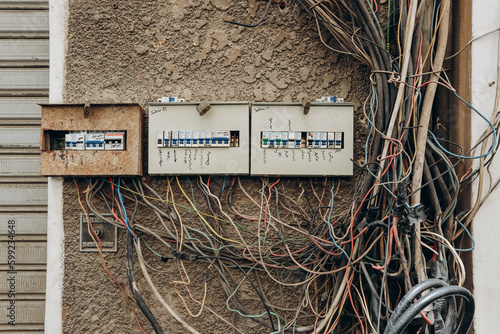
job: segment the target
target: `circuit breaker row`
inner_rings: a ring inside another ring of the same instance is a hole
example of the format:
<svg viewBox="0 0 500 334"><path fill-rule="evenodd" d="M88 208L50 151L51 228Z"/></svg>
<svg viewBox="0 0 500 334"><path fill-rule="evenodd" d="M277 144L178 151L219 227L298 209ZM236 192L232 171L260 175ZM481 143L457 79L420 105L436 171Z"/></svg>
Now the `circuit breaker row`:
<svg viewBox="0 0 500 334"><path fill-rule="evenodd" d="M180 147L191 147L195 148L202 147L239 147L239 131L230 131L222 130L216 131L196 130L194 131L157 131L157 147L161 148Z"/></svg>
<svg viewBox="0 0 500 334"><path fill-rule="evenodd" d="M118 151L125 150L125 132L121 131L87 131L72 131L65 135L65 150L75 150L79 151L84 150L99 150Z"/></svg>
<svg viewBox="0 0 500 334"><path fill-rule="evenodd" d="M277 149L298 149L302 148L319 149L342 149L344 146L344 132L329 132L307 131L303 132L299 131L261 131L261 148L268 149L274 148Z"/></svg>

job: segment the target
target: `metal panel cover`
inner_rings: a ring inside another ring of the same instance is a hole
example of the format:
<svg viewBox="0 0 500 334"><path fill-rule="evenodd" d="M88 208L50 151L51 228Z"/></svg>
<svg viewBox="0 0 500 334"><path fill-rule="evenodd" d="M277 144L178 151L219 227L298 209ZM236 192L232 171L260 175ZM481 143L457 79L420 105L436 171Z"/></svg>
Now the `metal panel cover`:
<svg viewBox="0 0 500 334"><path fill-rule="evenodd" d="M100 175L133 176L142 175L142 155L143 109L138 105L114 104L116 105L91 105L88 119L84 115L84 107L80 105L42 105L41 164L41 175L48 176L96 176ZM84 151L46 150L44 133L52 131L101 130L126 130L127 142L126 150L120 151Z"/></svg>
<svg viewBox="0 0 500 334"><path fill-rule="evenodd" d="M149 159L148 169L150 174L167 174L171 175L180 174L249 174L249 106L247 102L219 102L210 104L211 108L205 115L200 116L196 109L198 103L150 103L149 108L149 145L148 149ZM239 147L157 147L157 133L161 131L239 131Z"/></svg>
<svg viewBox="0 0 500 334"><path fill-rule="evenodd" d="M330 175L343 176L349 176L353 174L353 165L351 161L353 157L353 105L346 103L316 103L311 105L309 113L304 116L302 104L294 103L253 103L252 107L251 120L251 148L251 176L271 175L302 176L326 176ZM342 149L305 148L282 149L261 148L261 133L266 131L287 132L326 132L343 133Z"/></svg>

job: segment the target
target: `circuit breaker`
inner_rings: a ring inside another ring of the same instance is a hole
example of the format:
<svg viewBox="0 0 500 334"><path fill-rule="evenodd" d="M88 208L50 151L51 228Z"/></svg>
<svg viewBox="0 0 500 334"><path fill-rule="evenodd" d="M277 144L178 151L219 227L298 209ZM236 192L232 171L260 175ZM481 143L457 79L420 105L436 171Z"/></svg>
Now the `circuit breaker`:
<svg viewBox="0 0 500 334"><path fill-rule="evenodd" d="M349 176L353 174L353 165L351 161L353 154L353 105L346 103L312 103L307 115L302 105L298 103L253 103L251 109L251 175L256 176L272 175L291 176Z"/></svg>
<svg viewBox="0 0 500 334"><path fill-rule="evenodd" d="M41 175L50 176L135 176L142 175L142 141L144 112L138 104L44 104L42 108L41 157Z"/></svg>
<svg viewBox="0 0 500 334"><path fill-rule="evenodd" d="M198 103L186 102L182 103L149 103L149 145L148 149L149 163L148 168L150 174L174 175L191 174L215 174L236 175L249 174L249 104L241 102L224 102L210 103L210 109L202 116L198 113L197 108Z"/></svg>

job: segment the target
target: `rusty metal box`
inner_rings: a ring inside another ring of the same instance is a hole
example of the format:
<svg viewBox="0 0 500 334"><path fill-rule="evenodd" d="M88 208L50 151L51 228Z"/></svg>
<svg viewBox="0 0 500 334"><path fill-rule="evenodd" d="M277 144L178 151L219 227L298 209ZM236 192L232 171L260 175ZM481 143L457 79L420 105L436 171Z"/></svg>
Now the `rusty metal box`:
<svg viewBox="0 0 500 334"><path fill-rule="evenodd" d="M144 112L139 104L41 104L42 113L40 143L41 155L41 175L46 176L137 176L142 175L142 148ZM118 149L110 146L109 150L92 148L85 149L83 142L79 149L68 149L65 144L65 136L74 132L83 133L106 133L113 137L117 133L122 134L123 142Z"/></svg>

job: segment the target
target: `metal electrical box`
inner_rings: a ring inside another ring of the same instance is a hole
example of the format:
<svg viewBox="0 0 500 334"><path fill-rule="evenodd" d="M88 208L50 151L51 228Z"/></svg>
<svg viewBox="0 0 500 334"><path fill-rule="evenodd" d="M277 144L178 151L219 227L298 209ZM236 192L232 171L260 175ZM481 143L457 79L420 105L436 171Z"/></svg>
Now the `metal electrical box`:
<svg viewBox="0 0 500 334"><path fill-rule="evenodd" d="M150 174L156 175L205 174L243 175L249 173L249 104L241 102L218 102L210 103L211 108L202 116L198 113L197 108L198 103L186 102L182 103L149 103L149 145L148 149L149 161L148 169Z"/></svg>
<svg viewBox="0 0 500 334"><path fill-rule="evenodd" d="M84 213L80 213L80 252L98 252L98 245L92 237L91 233L96 233L99 238L101 247L103 252L117 252L117 242L118 230L117 226L110 223L91 213L89 216L92 225L89 228L87 217ZM105 214L102 216L113 221L117 221L111 214Z"/></svg>
<svg viewBox="0 0 500 334"><path fill-rule="evenodd" d="M351 161L353 154L353 104L343 103L312 103L309 112L305 115L303 106L298 103L253 103L251 109L251 176L279 175L284 176L351 176L353 172L353 165Z"/></svg>
<svg viewBox="0 0 500 334"><path fill-rule="evenodd" d="M80 104L66 105L42 104L41 137L40 141L41 155L41 175L48 176L138 176L142 175L142 158L143 124L144 113L139 104Z"/></svg>

